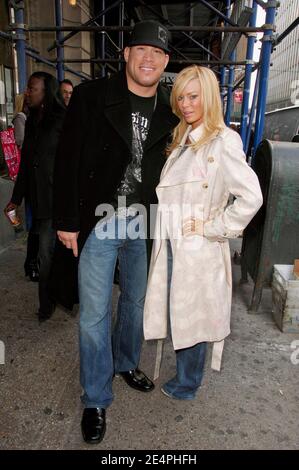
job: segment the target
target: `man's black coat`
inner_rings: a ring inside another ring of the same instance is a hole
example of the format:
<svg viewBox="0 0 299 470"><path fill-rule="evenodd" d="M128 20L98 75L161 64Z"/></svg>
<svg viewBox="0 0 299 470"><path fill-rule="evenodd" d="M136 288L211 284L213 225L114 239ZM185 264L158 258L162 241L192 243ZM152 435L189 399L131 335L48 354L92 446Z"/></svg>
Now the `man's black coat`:
<svg viewBox="0 0 299 470"><path fill-rule="evenodd" d="M131 157L132 128L131 119L131 109L125 73L121 72L108 79L102 79L85 83L75 88L68 110L56 159L54 186L54 225L56 229L71 232L79 232L78 246L81 251L87 237L99 219L94 213L99 204L111 202L122 179ZM142 203L147 207L157 202L155 189L159 181L161 170L165 162L165 149L171 132L178 122L178 118L172 113L169 103L169 94L167 89L159 85L157 95L157 103L152 118L142 160L142 182L141 191ZM58 302L70 309L77 300L77 277L76 273L77 261L70 250L66 249L61 243L57 242L53 271L54 296Z"/></svg>

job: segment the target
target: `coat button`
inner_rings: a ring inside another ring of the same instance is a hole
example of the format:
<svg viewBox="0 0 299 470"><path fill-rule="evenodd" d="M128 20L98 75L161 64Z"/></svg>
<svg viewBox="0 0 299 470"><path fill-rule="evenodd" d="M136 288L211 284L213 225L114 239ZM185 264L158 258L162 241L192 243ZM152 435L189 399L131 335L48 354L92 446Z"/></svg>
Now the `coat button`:
<svg viewBox="0 0 299 470"><path fill-rule="evenodd" d="M84 199L80 198L79 201L79 206L82 207L84 203Z"/></svg>
<svg viewBox="0 0 299 470"><path fill-rule="evenodd" d="M208 156L208 161L209 163L213 163L214 161L214 157L210 156L209 158Z"/></svg>
<svg viewBox="0 0 299 470"><path fill-rule="evenodd" d="M208 183L203 183L202 186L203 189L207 189L208 187Z"/></svg>
<svg viewBox="0 0 299 470"><path fill-rule="evenodd" d="M39 165L37 164L39 163L35 163L33 166L34 169L37 169Z"/></svg>
<svg viewBox="0 0 299 470"><path fill-rule="evenodd" d="M91 180L94 176L94 171L91 171L89 174L89 177Z"/></svg>
<svg viewBox="0 0 299 470"><path fill-rule="evenodd" d="M109 144L104 144L103 150L106 151L109 149Z"/></svg>

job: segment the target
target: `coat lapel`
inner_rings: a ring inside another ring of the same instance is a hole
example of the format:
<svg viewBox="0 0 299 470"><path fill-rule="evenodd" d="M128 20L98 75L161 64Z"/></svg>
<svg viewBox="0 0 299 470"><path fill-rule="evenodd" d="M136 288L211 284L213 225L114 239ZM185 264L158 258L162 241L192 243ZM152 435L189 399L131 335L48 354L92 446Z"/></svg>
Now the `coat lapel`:
<svg viewBox="0 0 299 470"><path fill-rule="evenodd" d="M172 112L169 103L169 96L167 91L159 84L157 92L158 93L157 100L157 105L152 117L150 128L145 147L145 152L171 132L174 128L179 122L179 119Z"/></svg>
<svg viewBox="0 0 299 470"><path fill-rule="evenodd" d="M203 181L201 180L205 177L195 157L196 155L191 148L185 150L182 156L179 155L185 144L192 126L188 126L179 145L168 158L168 160L162 172L160 182L157 188L157 190L164 187L180 185L186 183Z"/></svg>
<svg viewBox="0 0 299 470"><path fill-rule="evenodd" d="M132 135L131 108L129 97L125 72L113 76L109 81L107 89L107 94L105 102L105 115L108 120L125 142L129 149L131 150ZM169 96L167 91L160 84L158 87L157 105L153 115L149 132L145 146L145 155L147 150L153 146L157 142L162 139L168 134L170 134L174 127L178 124L179 120L171 111L169 104Z"/></svg>
<svg viewBox="0 0 299 470"><path fill-rule="evenodd" d="M131 109L127 87L125 73L115 74L109 81L107 88L107 93L105 103L105 115L107 119L122 138L131 151L132 133L132 126L130 114L131 114Z"/></svg>

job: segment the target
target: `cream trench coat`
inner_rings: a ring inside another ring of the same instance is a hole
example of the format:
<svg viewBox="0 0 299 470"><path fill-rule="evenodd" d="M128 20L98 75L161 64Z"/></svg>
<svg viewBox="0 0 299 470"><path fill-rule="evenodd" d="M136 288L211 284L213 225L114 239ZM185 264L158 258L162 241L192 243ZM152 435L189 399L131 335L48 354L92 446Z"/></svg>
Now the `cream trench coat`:
<svg viewBox="0 0 299 470"><path fill-rule="evenodd" d="M241 139L237 133L227 127L195 153L190 147L183 148L189 134L190 141L197 141L204 128L201 125L195 129L188 128L179 147L172 152L163 168L159 184L156 190L159 200L144 312L144 334L146 340L167 338L167 300L168 296L167 275L167 239L170 240L173 259L173 266L170 290L170 321L172 338L174 349L188 348L200 342L213 342L212 369L220 370L224 338L230 334L230 320L232 289L231 264L228 239L238 237L262 205L262 196L257 176L246 162ZM202 222L202 235L182 235L182 229L191 216ZM233 204L227 206L229 194L236 196Z"/></svg>

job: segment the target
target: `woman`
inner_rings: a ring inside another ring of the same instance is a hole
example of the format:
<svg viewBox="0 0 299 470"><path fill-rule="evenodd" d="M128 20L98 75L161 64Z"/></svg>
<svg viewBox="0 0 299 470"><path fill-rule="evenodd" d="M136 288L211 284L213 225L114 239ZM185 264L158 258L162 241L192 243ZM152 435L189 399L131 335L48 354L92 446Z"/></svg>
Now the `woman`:
<svg viewBox="0 0 299 470"><path fill-rule="evenodd" d="M39 307L38 316L40 321L46 321L52 314L55 307L48 293L48 281L51 267L55 238L55 232L52 226L52 192L54 165L56 151L62 127L65 111L65 107L59 89L59 85L55 77L45 72L34 72L29 79L26 94L26 101L30 110L25 129L25 136L22 151L21 165L14 188L11 200L6 208L14 208L20 205L24 196L30 205L35 226L33 231L39 233L39 248L38 253L39 275Z"/></svg>
<svg viewBox="0 0 299 470"><path fill-rule="evenodd" d="M32 220L32 212L29 204L25 203L26 221L26 226L28 231L27 246L27 252L24 265L25 275L29 277L32 282L38 282L39 278L37 261L39 240L38 234L34 232ZM25 126L29 111L25 98L25 93L16 95L15 100L15 114L12 121L14 128L15 141L20 150L22 149L25 132Z"/></svg>
<svg viewBox="0 0 299 470"><path fill-rule="evenodd" d="M171 398L184 399L193 399L202 381L206 347L206 342L213 342L212 368L220 370L224 339L230 332L230 318L232 287L230 253L228 239L238 237L262 204L262 196L257 177L245 161L241 139L236 132L226 127L223 120L218 82L213 72L206 67L190 66L181 71L177 77L172 91L171 102L174 113L181 119L174 131L169 157L163 169L157 191L159 203L145 305L144 320L145 339L159 339L167 337L167 312L169 299L170 322L173 345L176 353L177 375L162 386L162 392ZM232 205L227 205L229 194L236 196Z"/></svg>

